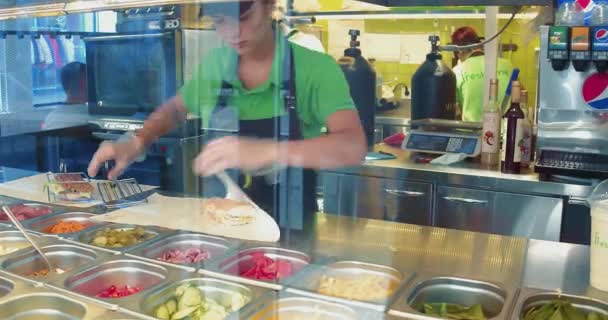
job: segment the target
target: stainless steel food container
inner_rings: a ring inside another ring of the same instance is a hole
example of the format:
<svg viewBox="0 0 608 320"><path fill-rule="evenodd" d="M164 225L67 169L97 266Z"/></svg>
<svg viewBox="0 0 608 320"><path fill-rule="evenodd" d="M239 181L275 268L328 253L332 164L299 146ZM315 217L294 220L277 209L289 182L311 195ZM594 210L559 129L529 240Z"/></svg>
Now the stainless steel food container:
<svg viewBox="0 0 608 320"><path fill-rule="evenodd" d="M70 244L57 242L57 243L41 247L41 248L53 266L58 267L66 271L74 270L89 265L100 263L111 255L102 251L98 251ZM46 282L60 275L56 273L52 272L45 276L36 277L31 274L48 268L40 256L32 247L7 256L0 260L0 269L16 276L22 278L36 282Z"/></svg>
<svg viewBox="0 0 608 320"><path fill-rule="evenodd" d="M240 282L276 290L281 290L285 282L296 275L311 263L311 257L307 254L299 251L270 246L255 246L253 247L244 247L237 251L231 252L224 257L218 260L204 269L199 270L201 273ZM292 272L291 276L279 279L270 280L256 279L249 278L239 275L255 266L252 260L252 254L261 253L270 258L276 260L288 261L292 266Z"/></svg>
<svg viewBox="0 0 608 320"><path fill-rule="evenodd" d="M472 306L476 304L481 304L486 318L491 319L507 319L510 311L510 307L517 295L517 288L512 286L508 287L503 284L474 279L463 278L447 276L439 276L426 274L417 276L390 307L389 314L407 317L415 316L420 317L427 317L421 311L424 303L447 303L468 306Z"/></svg>
<svg viewBox="0 0 608 320"><path fill-rule="evenodd" d="M301 275L297 276L286 284L289 292L312 297L360 307L368 308L379 311L385 311L400 293L404 285L408 284L414 275L413 273L405 271L400 271L393 267L379 265L356 261L338 261L326 265L318 266L312 266L306 269ZM388 282L394 289L384 297L380 298L364 298L350 299L345 296L331 296L320 293L319 290L321 282L324 276L340 279L356 280L365 277L374 277Z"/></svg>
<svg viewBox="0 0 608 320"><path fill-rule="evenodd" d="M46 216L32 221L28 221L24 226L28 229L37 232L56 236L64 238L77 238L78 235L89 230L94 226L108 224L104 222L91 219L95 214L84 212L69 212L65 213L55 214L51 216ZM80 232L57 234L52 234L45 231L48 228L60 223L62 221L85 223L91 225Z"/></svg>
<svg viewBox="0 0 608 320"><path fill-rule="evenodd" d="M544 304L553 300L564 299L572 302L573 306L587 313L591 312L595 312L608 317L608 302L584 296L567 294L531 288L522 288L515 304L510 318L513 320L518 320L523 319L524 314L531 308Z"/></svg>
<svg viewBox="0 0 608 320"><path fill-rule="evenodd" d="M95 233L102 230L106 228L113 229L129 230L138 227L137 225L127 224L112 224L108 225L100 225L96 227L93 227L83 232L79 235L77 239L83 246L99 247L92 244L91 245L91 241L95 238ZM140 226L144 228L146 233L154 236L142 241L134 245L122 247L100 247L98 248L102 248L118 252L124 252L131 249L144 245L154 240L163 235L173 233L176 231L156 227L144 226Z"/></svg>
<svg viewBox="0 0 608 320"><path fill-rule="evenodd" d="M362 320L374 320L387 319L391 317L383 313L366 308L349 305L338 304L338 303L316 298L298 295L284 291L272 292L245 307L234 319L251 319L262 320L289 319L293 318L302 319Z"/></svg>
<svg viewBox="0 0 608 320"><path fill-rule="evenodd" d="M58 319L62 320L69 319L98 320L102 320L117 319L106 317L112 313L96 304L83 302L73 298L69 298L59 293L53 291L46 288L36 287L30 283L22 281L18 278L3 273L0 277L0 287L6 287L11 289L9 293L0 297L0 318L4 320L37 319L51 320ZM135 317L130 317L126 319L140 319Z"/></svg>
<svg viewBox="0 0 608 320"><path fill-rule="evenodd" d="M20 231L10 231L0 231L0 258L18 251L26 249L31 247L31 245L23 235ZM47 239L43 237L31 236L33 240L37 242L37 244L44 244ZM11 252L4 253L9 250Z"/></svg>
<svg viewBox="0 0 608 320"><path fill-rule="evenodd" d="M50 216L62 211L61 208L48 204L39 203L26 201L13 201L9 206L21 204L33 207L43 207L48 208L52 210L52 212L48 214L33 218L19 221L23 224L27 224L26 223L39 220ZM9 226L13 225L11 221L7 217L7 220L0 220L0 225Z"/></svg>
<svg viewBox="0 0 608 320"><path fill-rule="evenodd" d="M172 250L183 250L189 248L197 248L203 251L209 252L210 257L203 261L191 264L171 264L187 268L187 270L194 271L199 268L203 268L209 263L222 257L230 250L234 248L238 245L238 241L228 240L223 238L201 234L183 232L179 233L160 237L141 246L127 250L126 252L128 256L134 256L145 259L149 259L157 263L166 263L157 259L165 252Z"/></svg>
<svg viewBox="0 0 608 320"><path fill-rule="evenodd" d="M233 316L238 314L251 303L270 292L269 290L263 288L236 283L221 279L205 277L195 278L185 279L167 284L154 289L142 296L138 297L138 301L134 301L126 308L130 311L139 312L153 319L157 308L168 300L172 298L177 287L186 284L190 284L196 286L201 292L203 296L218 301L226 301L232 294L237 293L247 297L248 301L245 303L244 307L232 313Z"/></svg>
<svg viewBox="0 0 608 320"><path fill-rule="evenodd" d="M0 299L8 295L13 291L15 287L15 283L12 281L6 278L4 278L0 276Z"/></svg>
<svg viewBox="0 0 608 320"><path fill-rule="evenodd" d="M140 294L144 291L160 284L167 280L169 276L169 270L165 267L149 263L145 261L134 259L128 259L123 256L117 256L98 263L90 264L78 269L72 270L61 275L53 278L46 282L45 286L79 299L99 304L110 309L115 309L124 304L129 297L117 298L100 298L96 297L97 294L113 285L120 287L127 285L131 287L138 287L144 289L134 295Z"/></svg>

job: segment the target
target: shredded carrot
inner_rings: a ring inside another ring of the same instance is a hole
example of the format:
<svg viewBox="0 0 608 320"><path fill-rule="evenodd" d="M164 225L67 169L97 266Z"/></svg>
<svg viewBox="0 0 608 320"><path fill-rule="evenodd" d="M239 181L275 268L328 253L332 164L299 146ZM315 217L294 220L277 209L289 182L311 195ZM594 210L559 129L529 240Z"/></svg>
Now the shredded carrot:
<svg viewBox="0 0 608 320"><path fill-rule="evenodd" d="M30 276L34 277L38 277L47 276L49 274L49 270L48 269L44 269L36 272L33 272Z"/></svg>
<svg viewBox="0 0 608 320"><path fill-rule="evenodd" d="M88 225L84 223L73 221L62 221L46 229L45 232L55 234L71 233L80 231L88 227Z"/></svg>

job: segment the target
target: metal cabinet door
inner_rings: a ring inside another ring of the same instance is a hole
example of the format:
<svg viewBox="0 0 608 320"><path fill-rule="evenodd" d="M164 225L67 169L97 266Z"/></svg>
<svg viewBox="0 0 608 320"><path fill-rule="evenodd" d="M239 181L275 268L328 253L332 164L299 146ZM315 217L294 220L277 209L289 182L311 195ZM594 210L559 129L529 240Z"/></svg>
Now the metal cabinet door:
<svg viewBox="0 0 608 320"><path fill-rule="evenodd" d="M450 187L439 187L436 202L435 225L439 227L530 238L542 240L559 241L563 206L562 199L554 198L469 189Z"/></svg>
<svg viewBox="0 0 608 320"><path fill-rule="evenodd" d="M424 225L431 225L432 184L430 184L352 175L323 173L323 195L325 212L356 217L393 221Z"/></svg>
<svg viewBox="0 0 608 320"><path fill-rule="evenodd" d="M443 186L438 188L436 203L435 218L434 225L439 227L482 232L492 232L491 217L493 204L496 193L462 188L446 187Z"/></svg>
<svg viewBox="0 0 608 320"><path fill-rule="evenodd" d="M427 183L422 183L399 180L384 179L384 185L382 189L383 194L384 216L384 220L406 223L429 226L431 225L432 209L432 185Z"/></svg>
<svg viewBox="0 0 608 320"><path fill-rule="evenodd" d="M492 215L492 233L551 241L560 241L560 236L562 220L563 202L562 198L555 198L506 193L497 193L495 199Z"/></svg>

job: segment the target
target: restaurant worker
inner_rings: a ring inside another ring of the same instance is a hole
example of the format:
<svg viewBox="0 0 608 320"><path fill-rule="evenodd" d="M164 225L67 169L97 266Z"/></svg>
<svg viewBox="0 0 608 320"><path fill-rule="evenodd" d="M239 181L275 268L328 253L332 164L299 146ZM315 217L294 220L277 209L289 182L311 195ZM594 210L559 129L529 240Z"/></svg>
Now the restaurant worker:
<svg viewBox="0 0 608 320"><path fill-rule="evenodd" d="M453 70L456 75L457 81L457 101L460 107L462 114L462 120L472 122L483 122L484 92L485 62L483 48L478 48L458 51L454 52L458 59L458 64ZM499 86L498 97L499 105L503 98L512 70L511 63L507 60L502 58L498 58L497 75ZM451 37L452 44L464 46L480 43L480 39L475 30L470 27L461 27L454 32Z"/></svg>
<svg viewBox="0 0 608 320"><path fill-rule="evenodd" d="M227 44L210 52L202 61L191 80L185 83L178 94L152 113L141 130L127 143L104 142L92 159L88 172L91 177L97 175L100 165L109 160L115 160L115 165L108 174L108 179L115 179L147 146L175 128L190 113L200 115L208 134L212 137L195 160L193 166L194 172L209 181L216 180L212 175L231 168L239 168L239 182L255 203L271 214L282 226L300 230L316 210L315 170L357 165L363 160L366 153L366 142L359 117L349 93L348 85L340 68L330 56L285 41L272 17L275 6L275 0L255 0L207 3L201 6L201 15L211 17L218 34ZM246 178L249 174L254 177L249 182Z"/></svg>

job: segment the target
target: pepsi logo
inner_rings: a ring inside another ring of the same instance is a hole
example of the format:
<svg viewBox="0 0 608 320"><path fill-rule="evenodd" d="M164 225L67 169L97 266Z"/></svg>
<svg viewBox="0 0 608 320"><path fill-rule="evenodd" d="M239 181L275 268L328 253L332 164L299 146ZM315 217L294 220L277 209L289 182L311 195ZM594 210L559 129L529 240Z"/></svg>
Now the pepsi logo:
<svg viewBox="0 0 608 320"><path fill-rule="evenodd" d="M597 29L595 33L595 40L599 42L608 42L608 30L603 28L599 29Z"/></svg>
<svg viewBox="0 0 608 320"><path fill-rule="evenodd" d="M595 73L587 78L584 83L582 89L582 95L585 102L591 107L598 110L604 110L608 109L608 74L602 73Z"/></svg>

